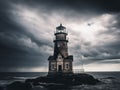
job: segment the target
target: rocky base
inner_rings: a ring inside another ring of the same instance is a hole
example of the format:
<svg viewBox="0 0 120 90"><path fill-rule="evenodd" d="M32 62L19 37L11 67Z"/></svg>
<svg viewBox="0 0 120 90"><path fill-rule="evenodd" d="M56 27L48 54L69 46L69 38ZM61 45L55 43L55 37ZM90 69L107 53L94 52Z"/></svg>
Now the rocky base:
<svg viewBox="0 0 120 90"><path fill-rule="evenodd" d="M16 81L12 83L8 85L7 85L5 90L32 90L32 85L29 83L22 82L18 81Z"/></svg>
<svg viewBox="0 0 120 90"><path fill-rule="evenodd" d="M88 74L58 74L56 75L49 75L41 77L35 78L37 79L27 79L25 82L21 82L17 81L12 83L8 85L6 90L31 90L33 86L42 85L40 86L48 87L61 86L65 86L65 85L69 86L74 85L80 85L85 84L90 85L94 85L100 82L100 81L96 79L92 76Z"/></svg>

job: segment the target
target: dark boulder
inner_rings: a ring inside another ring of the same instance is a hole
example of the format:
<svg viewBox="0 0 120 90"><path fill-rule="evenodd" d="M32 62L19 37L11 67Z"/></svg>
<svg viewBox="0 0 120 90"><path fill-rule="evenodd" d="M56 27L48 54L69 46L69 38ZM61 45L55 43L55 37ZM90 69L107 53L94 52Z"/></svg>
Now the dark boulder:
<svg viewBox="0 0 120 90"><path fill-rule="evenodd" d="M8 85L7 84L6 90L32 90L32 85L30 83L26 83L18 81L16 81L12 83Z"/></svg>
<svg viewBox="0 0 120 90"><path fill-rule="evenodd" d="M93 85L99 83L97 82L101 82L99 80L95 79L92 75L86 74L76 74L78 75L74 75L73 78L74 79L73 83L76 84L86 84Z"/></svg>

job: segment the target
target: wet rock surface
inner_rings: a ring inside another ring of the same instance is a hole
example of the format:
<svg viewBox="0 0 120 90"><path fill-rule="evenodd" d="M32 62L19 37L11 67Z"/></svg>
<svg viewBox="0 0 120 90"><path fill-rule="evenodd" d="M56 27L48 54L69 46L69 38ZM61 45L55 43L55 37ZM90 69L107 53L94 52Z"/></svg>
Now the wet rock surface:
<svg viewBox="0 0 120 90"><path fill-rule="evenodd" d="M49 88L53 88L57 86L59 88L60 88L73 85L73 86L76 85L84 85L82 84L90 85L94 85L100 82L100 81L96 79L92 76L88 74L60 74L56 75L51 75L43 76L33 79L29 79L25 80L25 82L16 81L8 85L7 84L6 90L33 90L31 89L35 86L41 86Z"/></svg>

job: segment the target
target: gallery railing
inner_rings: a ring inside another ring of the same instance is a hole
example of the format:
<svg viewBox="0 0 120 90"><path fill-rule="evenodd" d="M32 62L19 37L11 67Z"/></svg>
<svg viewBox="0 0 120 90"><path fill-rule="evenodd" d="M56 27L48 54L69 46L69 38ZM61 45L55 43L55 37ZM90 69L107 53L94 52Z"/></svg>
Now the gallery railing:
<svg viewBox="0 0 120 90"><path fill-rule="evenodd" d="M73 71L75 74L84 73L84 69L73 69Z"/></svg>

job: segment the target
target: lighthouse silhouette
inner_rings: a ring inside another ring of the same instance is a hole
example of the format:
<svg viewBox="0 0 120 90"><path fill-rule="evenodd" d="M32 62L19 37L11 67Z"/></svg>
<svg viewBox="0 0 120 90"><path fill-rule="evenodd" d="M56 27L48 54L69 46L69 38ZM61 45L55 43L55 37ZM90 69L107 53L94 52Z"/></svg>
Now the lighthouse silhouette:
<svg viewBox="0 0 120 90"><path fill-rule="evenodd" d="M55 36L54 41L53 39L54 45L54 52L52 56L49 56L48 60L49 62L49 68L48 75L61 74L69 74L73 73L73 63L72 65L73 60L73 56L68 54L68 44L67 46L68 42L68 38L67 36L68 34L66 28L66 27L61 24L59 25L61 26L56 27L56 30L54 34Z"/></svg>

